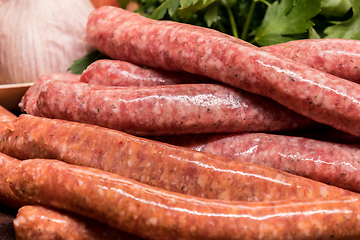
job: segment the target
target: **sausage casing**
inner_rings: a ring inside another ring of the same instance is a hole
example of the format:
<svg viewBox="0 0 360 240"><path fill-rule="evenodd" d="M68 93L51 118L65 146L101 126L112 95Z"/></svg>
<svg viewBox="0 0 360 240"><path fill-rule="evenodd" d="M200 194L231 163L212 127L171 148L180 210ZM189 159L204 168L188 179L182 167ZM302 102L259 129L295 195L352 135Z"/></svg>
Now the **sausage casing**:
<svg viewBox="0 0 360 240"><path fill-rule="evenodd" d="M264 50L282 55L295 61L303 63L311 67L337 76L355 82L360 83L360 41L352 39L306 39L302 40L297 40L279 44L263 47Z"/></svg>
<svg viewBox="0 0 360 240"><path fill-rule="evenodd" d="M244 132L273 131L310 128L321 125L296 113L267 98L227 86L218 84L188 84L144 87L117 87L94 85L78 82L59 81L46 82L40 94L37 102L41 116L93 124L122 131L139 136L205 133L224 132Z"/></svg>
<svg viewBox="0 0 360 240"><path fill-rule="evenodd" d="M261 133L245 133L243 134L209 134L172 137L159 137L154 139L176 145L190 148L202 152L208 153L225 157L232 160L252 163L277 169L297 175L307 177L322 182L360 193L360 176L358 172L360 168L360 151L358 145L350 145L310 139L302 137L280 135Z"/></svg>
<svg viewBox="0 0 360 240"><path fill-rule="evenodd" d="M237 239L248 240L265 239L270 240L295 239L358 239L360 235L360 201L359 197L324 198L253 203L249 202L224 201L199 198L167 191L96 169L71 165L53 160L38 160L23 160L10 174L8 180L14 193L21 198L28 199L34 202L73 212L99 221L120 230L148 239Z"/></svg>
<svg viewBox="0 0 360 240"><path fill-rule="evenodd" d="M163 188L172 191L200 197L230 200L259 201L301 198L328 197L354 195L358 194L335 187L273 169L253 164L229 160L223 157L213 155L137 137L114 130L91 125L61 120L36 117L28 115L21 115L14 123L14 129L9 129L0 142L0 151L20 159L45 158L62 160L68 163L96 168L111 172L151 185Z"/></svg>
<svg viewBox="0 0 360 240"><path fill-rule="evenodd" d="M169 85L189 83L197 83L206 81L211 82L211 80L204 77L183 72L171 72L148 68L143 68L127 62L116 60L97 60L88 66L81 75L80 82L97 85L116 86L148 86Z"/></svg>
<svg viewBox="0 0 360 240"><path fill-rule="evenodd" d="M41 89L46 82L53 80L58 80L75 81L79 81L80 75L73 74L67 73L60 73L56 74L54 73L52 74L47 74L40 76L40 77L26 92L22 98L20 103L19 104L20 109L24 112L25 111L29 114L36 116L39 116L39 110L37 104L38 97L40 93Z"/></svg>
<svg viewBox="0 0 360 240"><path fill-rule="evenodd" d="M210 29L168 21L156 21L118 8L102 7L94 11L88 18L86 40L100 51L115 59L131 62L135 64L172 71L184 71L205 76L241 89L250 92L268 97L289 108L320 123L325 124L354 135L360 136L360 86L356 83L345 80L309 67L280 55L276 55L256 47L241 40Z"/></svg>
<svg viewBox="0 0 360 240"><path fill-rule="evenodd" d="M17 240L105 240L140 240L142 239L123 232L119 231L97 222L80 216L62 211L59 211L41 206L26 205L20 208L13 222L14 223L15 235Z"/></svg>

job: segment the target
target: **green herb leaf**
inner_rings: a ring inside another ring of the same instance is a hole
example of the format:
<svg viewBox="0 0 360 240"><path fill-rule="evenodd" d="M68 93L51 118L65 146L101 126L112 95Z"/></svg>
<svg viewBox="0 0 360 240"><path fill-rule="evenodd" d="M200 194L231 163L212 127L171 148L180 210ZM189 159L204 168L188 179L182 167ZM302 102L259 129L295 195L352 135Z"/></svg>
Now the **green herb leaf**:
<svg viewBox="0 0 360 240"><path fill-rule="evenodd" d="M210 27L218 20L219 16L219 8L218 4L211 4L207 9L205 14L204 17L204 18L206 22L208 27Z"/></svg>
<svg viewBox="0 0 360 240"><path fill-rule="evenodd" d="M216 1L214 0L210 0L205 3L201 1L199 1L195 4L187 7L185 8L181 8L177 11L177 15L182 19L186 18L187 14L192 14L201 10L207 7Z"/></svg>
<svg viewBox="0 0 360 240"><path fill-rule="evenodd" d="M314 28L312 26L309 30L309 39L320 39L321 38Z"/></svg>
<svg viewBox="0 0 360 240"><path fill-rule="evenodd" d="M171 17L179 8L180 6L180 0L166 0L158 7L154 10L150 17L153 19L163 19L167 11Z"/></svg>
<svg viewBox="0 0 360 240"><path fill-rule="evenodd" d="M340 16L341 16L345 14L349 11L351 7L351 3L350 0L322 0L320 10L321 8L321 12L319 12L323 15Z"/></svg>
<svg viewBox="0 0 360 240"><path fill-rule="evenodd" d="M255 35L254 41L261 46L275 44L297 39L297 37L293 37L290 35L304 33L311 28L314 24L310 19L315 16L320 12L320 8L321 0L282 0L280 4L277 0L268 7L265 16L261 25L259 28L252 32L252 35Z"/></svg>
<svg viewBox="0 0 360 240"><path fill-rule="evenodd" d="M352 18L344 22L336 23L335 25L328 27L324 30L324 33L327 34L326 38L333 38L354 39L360 39L360 1L358 0L350 0L350 1L352 5L353 14Z"/></svg>
<svg viewBox="0 0 360 240"><path fill-rule="evenodd" d="M193 5L197 3L199 1L197 0L180 0L180 5L182 8L189 7L191 5Z"/></svg>
<svg viewBox="0 0 360 240"><path fill-rule="evenodd" d="M102 59L109 59L109 57L100 52L96 50L83 57L74 61L72 65L68 68L68 71L71 71L71 73L76 74L81 74L89 65L97 60Z"/></svg>

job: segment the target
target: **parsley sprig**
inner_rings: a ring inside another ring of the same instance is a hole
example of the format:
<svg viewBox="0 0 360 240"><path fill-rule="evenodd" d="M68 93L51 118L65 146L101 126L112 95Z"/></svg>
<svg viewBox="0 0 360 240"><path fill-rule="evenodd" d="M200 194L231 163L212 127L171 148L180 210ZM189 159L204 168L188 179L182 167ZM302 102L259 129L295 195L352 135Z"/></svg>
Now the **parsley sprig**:
<svg viewBox="0 0 360 240"><path fill-rule="evenodd" d="M337 37L346 38L354 38L359 39L360 31L360 2L357 0L149 0L136 0L141 7L136 11L150 18L161 20L165 19L207 27L216 29L244 40L249 41L258 46L262 46L280 43L298 39L311 38ZM125 7L130 0L118 0L121 6Z"/></svg>

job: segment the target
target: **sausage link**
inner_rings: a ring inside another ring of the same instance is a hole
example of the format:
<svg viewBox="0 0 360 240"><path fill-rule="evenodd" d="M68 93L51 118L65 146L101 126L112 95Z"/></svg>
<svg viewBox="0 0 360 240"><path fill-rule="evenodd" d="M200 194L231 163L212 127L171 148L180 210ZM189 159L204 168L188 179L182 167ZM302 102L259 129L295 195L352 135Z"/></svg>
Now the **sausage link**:
<svg viewBox="0 0 360 240"><path fill-rule="evenodd" d="M28 203L29 201L20 200L16 195L14 195L6 181L8 174L16 164L18 164L20 161L16 159L6 155L2 153L0 153L0 203L1 203L16 209Z"/></svg>
<svg viewBox="0 0 360 240"><path fill-rule="evenodd" d="M247 202L212 200L188 196L149 186L138 182L96 169L66 164L62 162L38 159L22 161L10 174L8 180L12 191L21 198L37 203L68 211L97 220L114 228L148 239L236 239L249 240L316 239L359 239L360 235L360 197L324 198L253 203Z"/></svg>
<svg viewBox="0 0 360 240"><path fill-rule="evenodd" d="M168 143L193 149L198 151L212 154L222 156L231 160L247 162L277 169L297 175L305 177L356 192L360 192L360 176L358 172L360 169L360 151L359 146L334 143L299 137L260 133L249 133L247 134L211 134L183 136L167 138L154 138L155 140L164 141Z"/></svg>
<svg viewBox="0 0 360 240"><path fill-rule="evenodd" d="M60 73L56 74L54 73L52 74L48 74L40 76L40 77L26 92L22 98L20 104L19 102L19 106L21 110L22 111L35 116L39 116L39 110L37 104L37 100L41 89L45 83L51 80L58 80L75 81L79 81L80 75L65 73Z"/></svg>
<svg viewBox="0 0 360 240"><path fill-rule="evenodd" d="M124 61L114 60L97 60L88 66L81 75L80 82L97 85L116 86L147 86L170 85L186 83L212 82L212 80L204 77L183 72L171 72L148 68L142 68L136 65Z"/></svg>
<svg viewBox="0 0 360 240"><path fill-rule="evenodd" d="M17 118L16 115L15 115L6 109L4 107L0 106L0 138L3 135L7 128L5 124L8 122L15 120Z"/></svg>
<svg viewBox="0 0 360 240"><path fill-rule="evenodd" d="M141 240L141 238L129 235L129 234L119 231L97 222L77 215L40 206L35 206L27 205L20 208L16 217L13 222L15 231L16 240L106 240Z"/></svg>
<svg viewBox="0 0 360 240"><path fill-rule="evenodd" d="M15 120L17 118L16 115L15 115L6 109L4 107L0 106L0 123L2 122Z"/></svg>
<svg viewBox="0 0 360 240"><path fill-rule="evenodd" d="M71 164L93 167L118 174L144 183L172 191L200 197L230 200L259 201L300 198L331 197L353 195L358 195L352 192L270 168L247 163L229 160L223 157L217 156L133 136L117 131L96 126L60 120L41 118L28 115L21 115L14 123L14 129L7 131L7 135L2 138L0 144L0 151L20 159L45 158L61 160Z"/></svg>
<svg viewBox="0 0 360 240"><path fill-rule="evenodd" d="M156 21L122 9L109 7L103 7L93 11L88 20L86 38L89 43L99 50L112 58L130 62L139 65L171 71L184 71L198 75L202 75L250 92L268 97L293 110L318 122L325 124L354 135L360 136L360 85L317 70L279 55L279 56L258 48L241 40L210 29L179 23L167 21Z"/></svg>
<svg viewBox="0 0 360 240"><path fill-rule="evenodd" d="M285 43L268 46L261 48L267 51L284 56L298 62L303 63L311 67L334 75L360 84L360 40L340 39L306 39L304 40L296 40Z"/></svg>
<svg viewBox="0 0 360 240"><path fill-rule="evenodd" d="M141 136L225 132L248 132L288 130L300 128L308 128L320 125L307 118L300 115L267 98L227 86L216 84L188 84L144 87L114 87L95 85L77 82L58 81L46 82L37 101L41 116L87 123L110 128Z"/></svg>

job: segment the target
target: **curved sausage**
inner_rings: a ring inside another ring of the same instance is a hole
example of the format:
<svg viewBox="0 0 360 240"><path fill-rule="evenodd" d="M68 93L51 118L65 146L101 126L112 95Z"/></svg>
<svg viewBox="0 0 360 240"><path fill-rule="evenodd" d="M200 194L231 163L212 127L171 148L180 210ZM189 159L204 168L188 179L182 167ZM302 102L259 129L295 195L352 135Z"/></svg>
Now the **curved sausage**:
<svg viewBox="0 0 360 240"><path fill-rule="evenodd" d="M106 240L140 240L141 238L129 235L129 234L119 231L97 222L77 215L40 206L32 206L28 205L20 208L16 217L13 222L15 231L16 240Z"/></svg>
<svg viewBox="0 0 360 240"><path fill-rule="evenodd" d="M52 74L48 74L40 76L40 77L26 92L22 98L20 103L19 104L21 111L26 112L31 115L38 116L39 114L39 110L37 104L37 100L41 89L46 82L53 80L79 81L80 75L73 74L67 73L54 73Z"/></svg>
<svg viewBox="0 0 360 240"><path fill-rule="evenodd" d="M92 124L114 129L141 136L225 132L241 132L274 131L313 127L321 125L292 111L269 99L227 86L218 84L188 84L144 87L114 87L95 85L89 85L85 83L60 81L46 82L37 101L41 116Z"/></svg>
<svg viewBox="0 0 360 240"><path fill-rule="evenodd" d="M221 156L236 161L242 161L273 168L336 186L356 192L360 192L360 176L358 172L360 169L360 150L358 145L348 145L316 140L300 137L260 133L246 133L244 134L210 134L183 136L164 138L159 137L154 139L176 145L190 148L198 151Z"/></svg>
<svg viewBox="0 0 360 240"><path fill-rule="evenodd" d="M351 39L305 39L303 40L296 40L285 43L268 46L261 48L267 51L284 56L298 62L303 63L311 67L334 75L360 84L360 41Z"/></svg>
<svg viewBox="0 0 360 240"><path fill-rule="evenodd" d="M0 106L0 138L3 135L7 128L6 123L14 120L18 117L6 109L4 107Z"/></svg>
<svg viewBox="0 0 360 240"><path fill-rule="evenodd" d="M259 201L286 199L343 196L358 194L335 187L273 169L243 162L231 161L223 157L217 156L133 136L117 131L96 126L60 120L41 118L28 115L21 115L14 123L14 130L9 130L0 142L0 151L20 159L45 158L61 160L71 164L93 167L118 174L147 184L163 188L172 191L200 197L230 200Z"/></svg>
<svg viewBox="0 0 360 240"><path fill-rule="evenodd" d="M114 60L97 60L88 66L81 75L80 82L84 82L89 84L111 86L147 86L170 85L186 83L212 82L212 80L204 77L183 72L171 72L148 68L142 68L136 65L124 61Z"/></svg>
<svg viewBox="0 0 360 240"><path fill-rule="evenodd" d="M16 119L18 117L15 115L11 112L4 108L5 107L0 106L0 122L11 121Z"/></svg>
<svg viewBox="0 0 360 240"><path fill-rule="evenodd" d="M14 193L23 199L64 210L95 219L114 228L148 239L240 239L244 240L323 239L358 239L360 235L360 197L323 198L252 203L203 199L167 191L96 169L71 165L53 160L39 160L26 160L17 165L15 169L10 173L8 181Z"/></svg>
<svg viewBox="0 0 360 240"><path fill-rule="evenodd" d="M360 136L360 85L317 70L279 55L278 56L238 39L210 29L179 23L167 21L156 21L122 9L109 7L103 7L93 11L88 20L86 39L91 45L112 58L130 62L139 65L171 71L183 71L208 77L213 79L250 92L268 97L285 106L297 112L318 122L325 124L354 135Z"/></svg>
<svg viewBox="0 0 360 240"><path fill-rule="evenodd" d="M14 167L14 166L20 162L19 160L6 155L2 153L0 153L0 203L1 203L16 209L28 203L29 201L20 200L16 195L14 195L10 188L8 183L6 181L8 174Z"/></svg>

